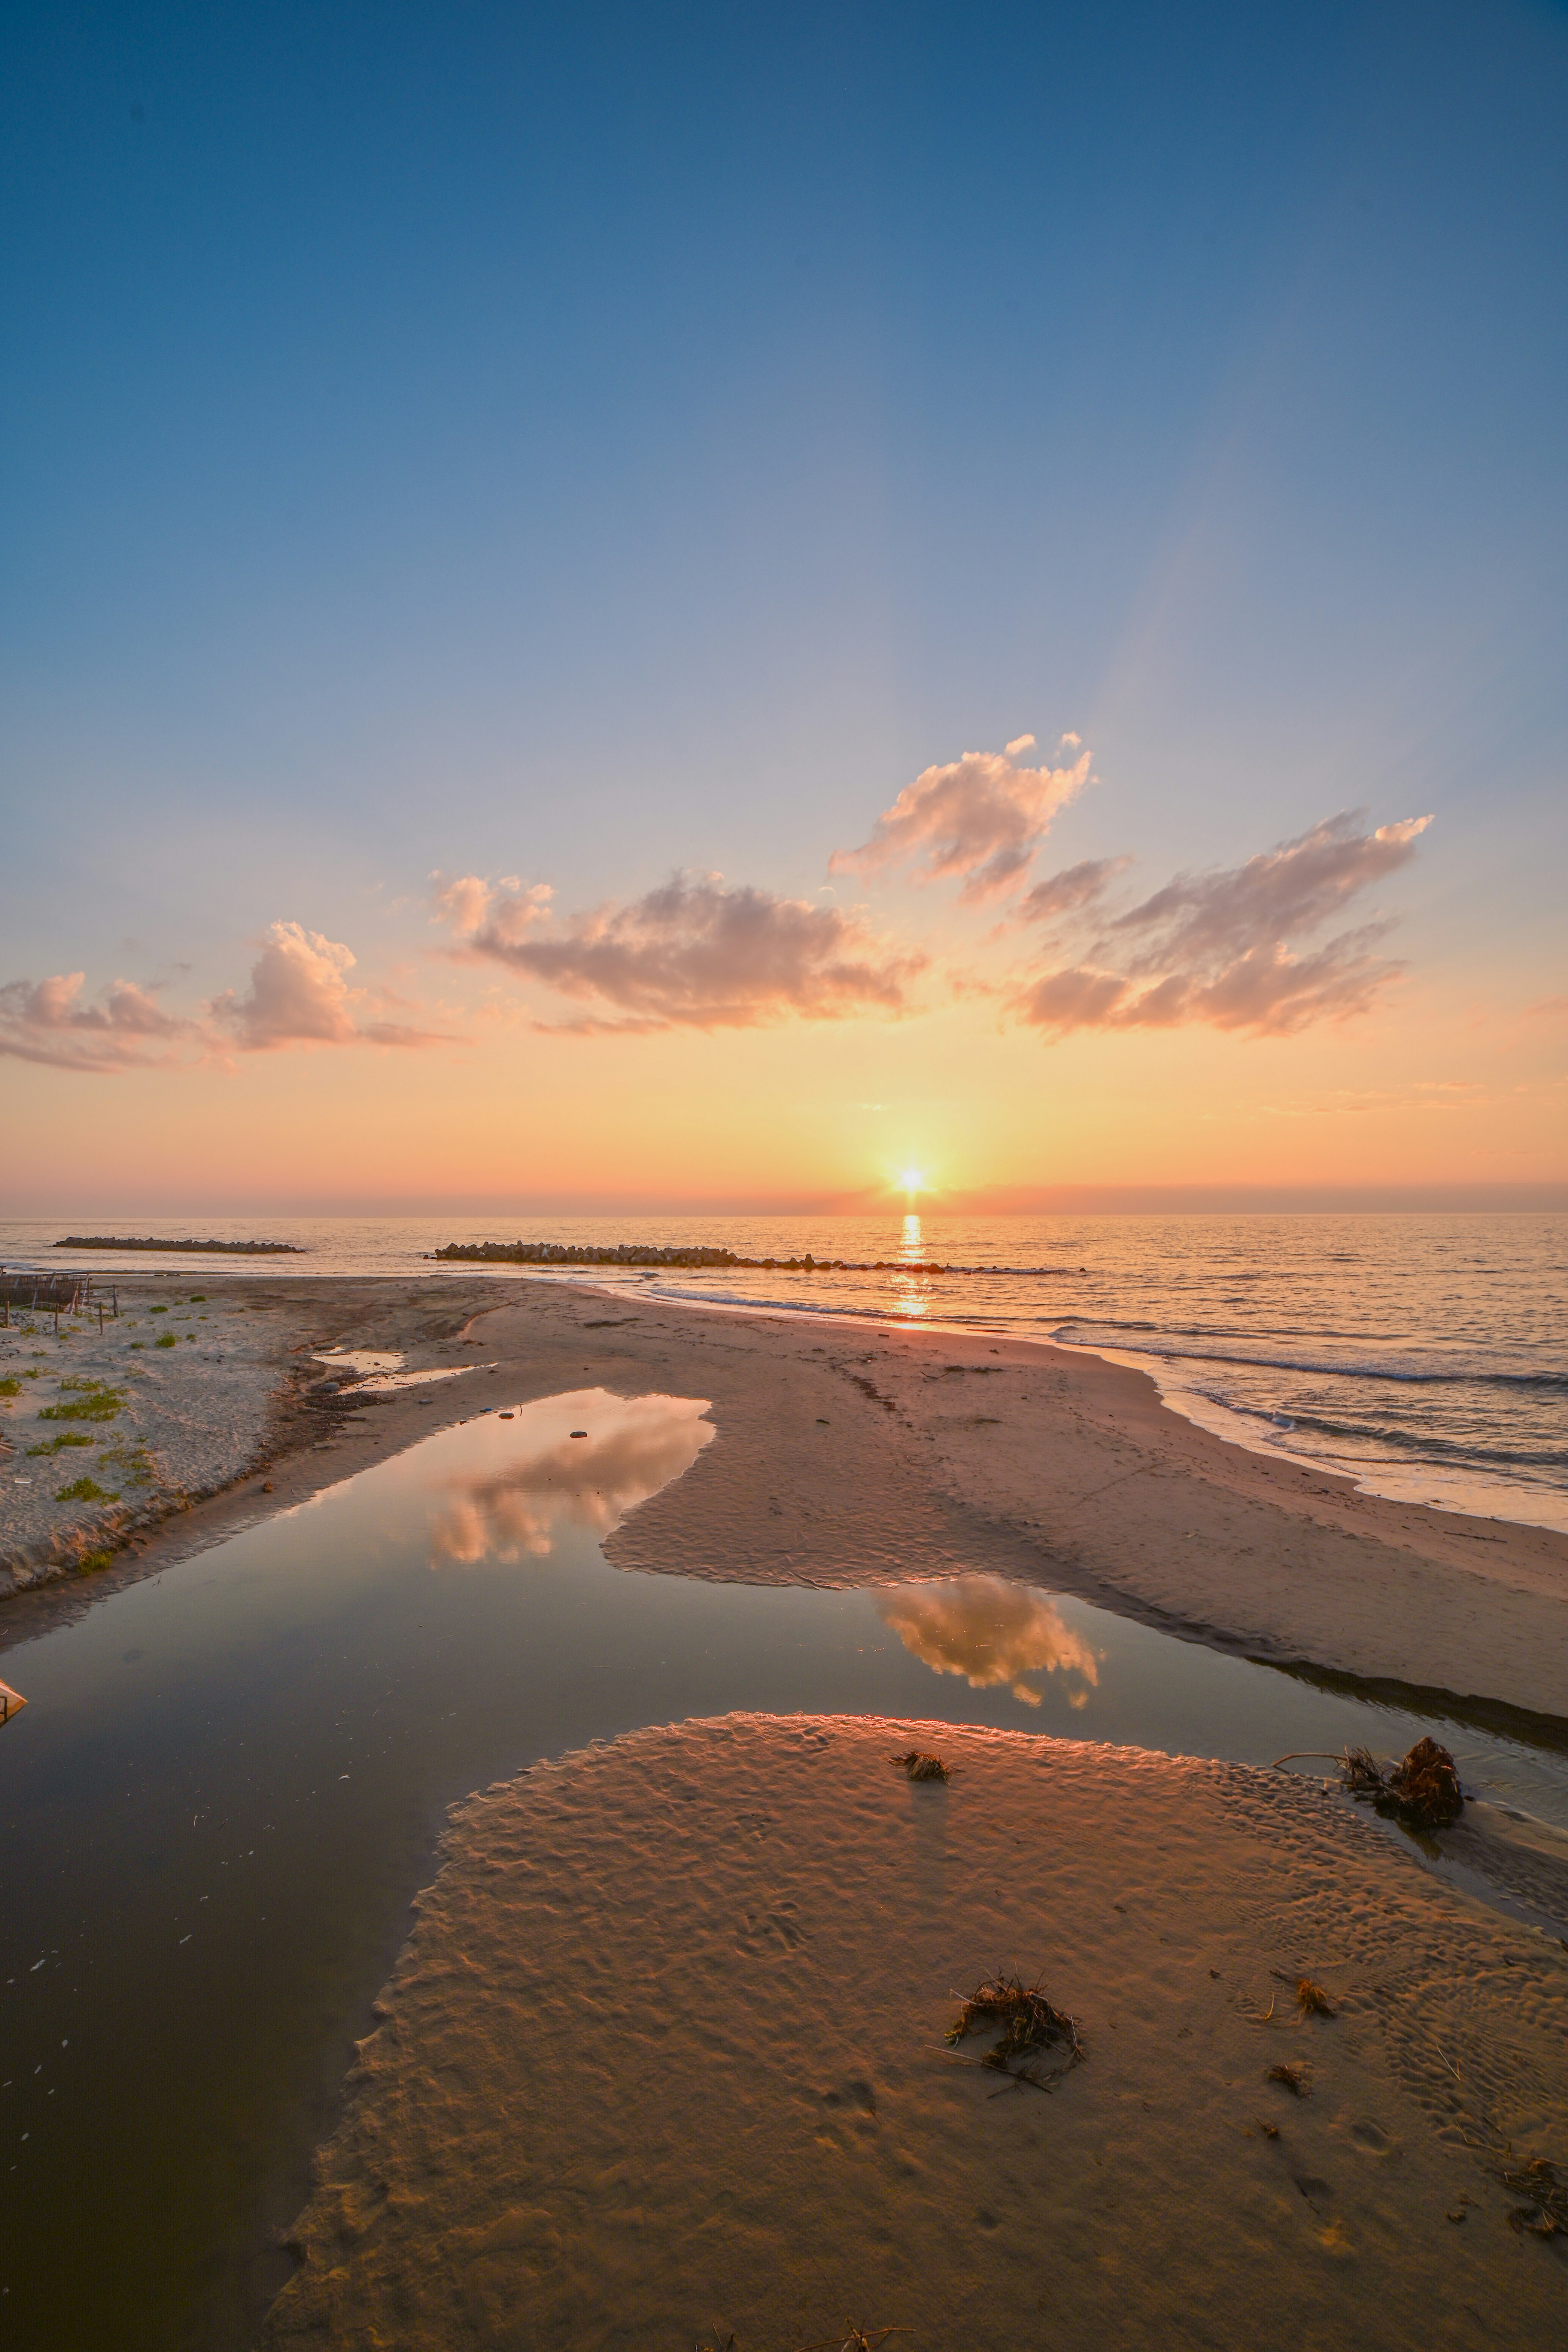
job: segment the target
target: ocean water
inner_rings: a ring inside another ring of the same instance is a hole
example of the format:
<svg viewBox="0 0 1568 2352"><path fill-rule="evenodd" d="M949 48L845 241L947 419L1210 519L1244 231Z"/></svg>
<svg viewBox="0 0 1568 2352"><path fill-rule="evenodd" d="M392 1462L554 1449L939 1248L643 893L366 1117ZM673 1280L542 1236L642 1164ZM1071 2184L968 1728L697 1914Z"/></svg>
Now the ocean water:
<svg viewBox="0 0 1568 2352"><path fill-rule="evenodd" d="M1096 1351L1150 1371L1171 1406L1230 1440L1342 1472L1384 1496L1568 1530L1568 1218L1559 1214L1365 1213L965 1218L952 1216L238 1219L195 1214L168 1220L0 1221L0 1264L163 1267L194 1279L193 1261L58 1251L52 1244L67 1231L284 1239L307 1253L298 1258L194 1261L213 1273L438 1275L427 1254L447 1242L520 1239L595 1244L720 1245L742 1255L883 1262L878 1272L716 1269L644 1276L604 1269L575 1276L688 1301L1003 1332ZM556 1278L510 1268L470 1268L501 1280ZM920 1272L933 1260L969 1272Z"/></svg>

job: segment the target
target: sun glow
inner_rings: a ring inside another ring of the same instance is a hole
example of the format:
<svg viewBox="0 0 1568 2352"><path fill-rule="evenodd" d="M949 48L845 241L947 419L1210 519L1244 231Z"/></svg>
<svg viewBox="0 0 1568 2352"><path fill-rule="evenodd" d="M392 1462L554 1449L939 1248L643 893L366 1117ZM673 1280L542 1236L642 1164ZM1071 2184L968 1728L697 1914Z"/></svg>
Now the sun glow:
<svg viewBox="0 0 1568 2352"><path fill-rule="evenodd" d="M899 1180L900 1187L908 1193L913 1193L925 1189L925 1178L922 1171L912 1168L903 1171Z"/></svg>

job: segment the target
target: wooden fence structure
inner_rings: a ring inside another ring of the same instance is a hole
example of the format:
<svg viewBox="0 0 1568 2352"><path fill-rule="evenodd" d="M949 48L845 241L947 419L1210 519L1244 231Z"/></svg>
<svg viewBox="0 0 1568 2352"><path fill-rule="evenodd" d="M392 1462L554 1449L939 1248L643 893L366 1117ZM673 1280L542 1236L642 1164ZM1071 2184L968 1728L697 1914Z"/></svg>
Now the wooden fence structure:
<svg viewBox="0 0 1568 2352"><path fill-rule="evenodd" d="M68 1272L9 1271L0 1265L0 1328L10 1327L13 1310L29 1317L52 1315L57 1329L60 1315L80 1317L97 1314L100 1327L106 1316L119 1317L117 1285L96 1282L88 1276Z"/></svg>

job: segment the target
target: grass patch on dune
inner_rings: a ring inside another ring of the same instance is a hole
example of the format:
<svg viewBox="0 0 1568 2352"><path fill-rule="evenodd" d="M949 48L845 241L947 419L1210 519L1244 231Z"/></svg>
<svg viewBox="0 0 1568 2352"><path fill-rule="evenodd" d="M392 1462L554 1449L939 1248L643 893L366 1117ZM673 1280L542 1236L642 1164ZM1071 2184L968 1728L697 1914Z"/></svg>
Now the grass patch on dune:
<svg viewBox="0 0 1568 2352"><path fill-rule="evenodd" d="M175 1348L178 1344L178 1336L174 1333L165 1333L160 1337L154 1344L157 1349L165 1349Z"/></svg>
<svg viewBox="0 0 1568 2352"><path fill-rule="evenodd" d="M68 1449L92 1446L96 1441L90 1436L80 1433L68 1432L58 1434L48 1441L26 1447L26 1452L30 1456L51 1456Z"/></svg>
<svg viewBox="0 0 1568 2352"><path fill-rule="evenodd" d="M21 1393L21 1383L19 1379L13 1377L7 1377L0 1381L0 1397L16 1397Z"/></svg>
<svg viewBox="0 0 1568 2352"><path fill-rule="evenodd" d="M90 1475L85 1475L58 1491L57 1499L62 1501L103 1502L119 1500L118 1491L103 1488Z"/></svg>
<svg viewBox="0 0 1568 2352"><path fill-rule="evenodd" d="M120 1475L126 1485L144 1487L155 1484L155 1474L152 1461L144 1447L122 1442L107 1448L100 1458L103 1465L116 1475Z"/></svg>
<svg viewBox="0 0 1568 2352"><path fill-rule="evenodd" d="M39 1419L48 1421L106 1422L116 1416L125 1402L122 1393L95 1381L70 1378L61 1382L63 1400L40 1409Z"/></svg>

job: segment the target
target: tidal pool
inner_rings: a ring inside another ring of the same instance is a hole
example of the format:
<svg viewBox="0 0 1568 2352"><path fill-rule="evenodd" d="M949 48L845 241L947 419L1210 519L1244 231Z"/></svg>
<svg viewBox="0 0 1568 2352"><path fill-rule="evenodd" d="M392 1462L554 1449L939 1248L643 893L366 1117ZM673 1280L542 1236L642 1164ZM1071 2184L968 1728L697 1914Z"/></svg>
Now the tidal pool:
<svg viewBox="0 0 1568 2352"><path fill-rule="evenodd" d="M247 2345L289 2263L276 2241L304 2202L310 2149L333 2125L346 2068L404 1936L451 1802L534 1761L634 1727L737 1708L936 1717L1268 1763L1286 1749L1401 1751L1429 1727L1465 1756L1465 1779L1551 1819L1568 1819L1563 1757L1319 1687L989 1573L884 1589L763 1588L616 1570L599 1544L628 1509L689 1466L713 1433L701 1401L584 1391L448 1428L296 1508L180 1563L6 1653L5 1674L30 1703L0 1734L0 2333L19 2342L220 2352Z"/></svg>

